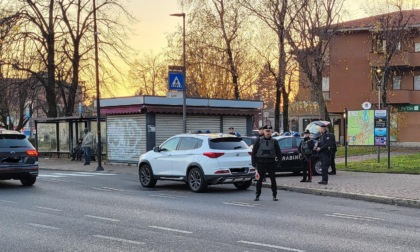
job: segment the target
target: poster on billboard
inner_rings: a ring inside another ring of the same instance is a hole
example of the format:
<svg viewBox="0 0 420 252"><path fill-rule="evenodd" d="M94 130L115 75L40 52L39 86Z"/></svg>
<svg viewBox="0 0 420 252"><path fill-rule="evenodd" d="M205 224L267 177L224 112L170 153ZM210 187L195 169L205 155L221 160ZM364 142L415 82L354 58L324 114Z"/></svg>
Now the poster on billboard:
<svg viewBox="0 0 420 252"><path fill-rule="evenodd" d="M386 146L387 142L387 110L357 110L353 111L348 111L347 134L347 141L348 145L352 145L357 146L357 145L368 146Z"/></svg>

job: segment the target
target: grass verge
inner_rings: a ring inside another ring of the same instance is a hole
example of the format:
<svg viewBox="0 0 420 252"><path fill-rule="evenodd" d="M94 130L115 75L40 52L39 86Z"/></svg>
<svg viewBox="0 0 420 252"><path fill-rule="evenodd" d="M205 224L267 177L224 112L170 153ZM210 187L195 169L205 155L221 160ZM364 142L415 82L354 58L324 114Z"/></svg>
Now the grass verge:
<svg viewBox="0 0 420 252"><path fill-rule="evenodd" d="M382 173L393 173L416 174L420 174L420 153L416 153L414 154L401 155L395 156L391 156L390 163L390 168L388 168L388 161L387 157L382 156L379 163L378 163L376 158L368 160L353 162L348 162L347 167L343 164L336 164L338 170L349 171L365 172Z"/></svg>

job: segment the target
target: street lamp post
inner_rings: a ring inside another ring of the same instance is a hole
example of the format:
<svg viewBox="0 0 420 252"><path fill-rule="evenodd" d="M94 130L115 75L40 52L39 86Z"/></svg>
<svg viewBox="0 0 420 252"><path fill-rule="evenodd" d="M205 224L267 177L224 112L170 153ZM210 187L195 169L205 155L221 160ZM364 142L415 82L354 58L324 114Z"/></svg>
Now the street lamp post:
<svg viewBox="0 0 420 252"><path fill-rule="evenodd" d="M381 109L381 90L383 82L384 74L382 71L382 69L378 67L376 70L377 77L380 76L380 79L377 78L378 82L378 109ZM377 153L377 161L379 164L380 160L380 146L378 146Z"/></svg>
<svg viewBox="0 0 420 252"><path fill-rule="evenodd" d="M101 156L102 152L101 141L101 135L100 114L100 102L99 75L98 44L97 18L96 17L96 2L97 1L93 0L93 7L94 29L94 36L95 54L95 58L96 86L96 93L97 125L97 145L96 152L97 150L98 167L97 165L96 171L103 171Z"/></svg>
<svg viewBox="0 0 420 252"><path fill-rule="evenodd" d="M183 19L183 74L184 78L183 97L183 132L186 133L186 90L187 86L186 69L186 54L185 29L185 20L186 14L184 13L173 13L175 14L170 14L170 16L182 17Z"/></svg>

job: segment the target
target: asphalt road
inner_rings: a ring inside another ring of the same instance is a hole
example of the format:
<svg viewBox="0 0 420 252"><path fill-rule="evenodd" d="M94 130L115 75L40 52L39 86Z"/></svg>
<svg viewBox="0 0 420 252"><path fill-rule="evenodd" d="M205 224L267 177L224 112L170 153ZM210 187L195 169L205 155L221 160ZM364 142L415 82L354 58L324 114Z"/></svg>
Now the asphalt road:
<svg viewBox="0 0 420 252"><path fill-rule="evenodd" d="M279 201L273 203L270 189L264 187L260 202L254 202L254 187L244 191L237 191L233 185L212 186L207 193L198 194L190 192L185 184L173 182L159 182L154 189L141 188L135 176L127 174L97 173L50 171L43 170L34 187L22 187L19 181L0 181L0 211L1 215L0 236L1 251L420 251L420 215L418 209L408 208L353 200L280 191L278 195Z"/></svg>

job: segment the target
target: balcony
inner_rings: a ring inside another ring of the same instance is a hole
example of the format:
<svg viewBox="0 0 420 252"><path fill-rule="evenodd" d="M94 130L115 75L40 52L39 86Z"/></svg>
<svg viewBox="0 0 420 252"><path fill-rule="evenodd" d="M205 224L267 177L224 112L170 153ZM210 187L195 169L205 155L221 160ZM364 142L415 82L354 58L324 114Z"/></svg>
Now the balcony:
<svg viewBox="0 0 420 252"><path fill-rule="evenodd" d="M392 58L390 64L390 66L409 66L413 67L416 66L420 66L420 53L410 52L397 52ZM379 53L369 53L369 58L371 66L383 66L384 64L385 58L385 54Z"/></svg>

